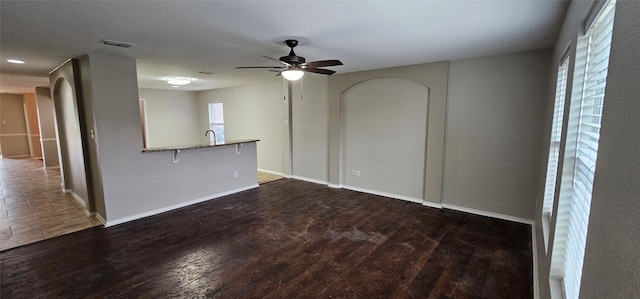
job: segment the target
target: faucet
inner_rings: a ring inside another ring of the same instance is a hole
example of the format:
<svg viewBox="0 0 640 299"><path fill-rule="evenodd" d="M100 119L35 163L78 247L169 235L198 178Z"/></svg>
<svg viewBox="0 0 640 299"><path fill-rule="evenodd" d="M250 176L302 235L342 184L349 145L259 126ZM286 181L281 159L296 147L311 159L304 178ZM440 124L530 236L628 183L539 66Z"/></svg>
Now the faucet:
<svg viewBox="0 0 640 299"><path fill-rule="evenodd" d="M208 130L205 132L205 136L208 136L209 131L210 132L212 133L214 138L213 137L213 142L215 146L216 144L216 135L214 131L212 130Z"/></svg>

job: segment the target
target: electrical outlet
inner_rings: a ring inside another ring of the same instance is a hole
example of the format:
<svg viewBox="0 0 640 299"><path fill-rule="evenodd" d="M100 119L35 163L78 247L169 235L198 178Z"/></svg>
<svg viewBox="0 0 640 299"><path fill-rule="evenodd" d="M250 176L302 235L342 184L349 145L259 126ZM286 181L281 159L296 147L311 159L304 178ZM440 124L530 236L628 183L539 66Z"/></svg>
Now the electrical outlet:
<svg viewBox="0 0 640 299"><path fill-rule="evenodd" d="M236 171L234 173L235 178L238 178L239 177L239 173L240 172Z"/></svg>
<svg viewBox="0 0 640 299"><path fill-rule="evenodd" d="M356 170L356 176L358 176L358 178L361 174L360 170Z"/></svg>

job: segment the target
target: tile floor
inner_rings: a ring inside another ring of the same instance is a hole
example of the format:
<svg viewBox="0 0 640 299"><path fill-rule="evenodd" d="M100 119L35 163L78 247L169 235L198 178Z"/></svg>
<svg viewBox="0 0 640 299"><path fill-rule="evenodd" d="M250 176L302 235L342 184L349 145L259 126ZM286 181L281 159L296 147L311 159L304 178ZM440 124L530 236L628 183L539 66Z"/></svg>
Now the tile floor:
<svg viewBox="0 0 640 299"><path fill-rule="evenodd" d="M283 176L278 175L270 173L259 171L258 172L258 183L261 184L267 183L270 182L284 178Z"/></svg>
<svg viewBox="0 0 640 299"><path fill-rule="evenodd" d="M94 217L86 216L84 207L69 194L63 192L61 186L61 177L59 169L44 169L41 160L0 158L0 251L43 240L100 225L102 224Z"/></svg>

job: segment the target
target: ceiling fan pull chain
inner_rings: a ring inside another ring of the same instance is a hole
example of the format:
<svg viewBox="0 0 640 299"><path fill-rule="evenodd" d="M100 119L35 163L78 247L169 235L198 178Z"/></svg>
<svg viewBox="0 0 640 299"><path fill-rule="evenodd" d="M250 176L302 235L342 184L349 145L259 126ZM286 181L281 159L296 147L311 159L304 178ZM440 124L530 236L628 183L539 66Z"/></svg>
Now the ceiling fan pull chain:
<svg viewBox="0 0 640 299"><path fill-rule="evenodd" d="M305 79L301 78L300 83L300 99L303 100L303 80Z"/></svg>
<svg viewBox="0 0 640 299"><path fill-rule="evenodd" d="M286 101L287 99L287 81L283 76L283 101Z"/></svg>

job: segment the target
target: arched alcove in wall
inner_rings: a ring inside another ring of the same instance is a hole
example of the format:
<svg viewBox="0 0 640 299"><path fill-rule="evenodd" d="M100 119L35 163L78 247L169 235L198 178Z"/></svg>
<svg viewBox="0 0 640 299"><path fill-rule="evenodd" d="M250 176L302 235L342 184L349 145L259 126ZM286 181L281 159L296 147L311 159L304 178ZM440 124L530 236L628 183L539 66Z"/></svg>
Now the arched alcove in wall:
<svg viewBox="0 0 640 299"><path fill-rule="evenodd" d="M84 155L80 125L77 99L74 95L74 91L69 81L64 78L58 78L55 83L52 94L55 105L58 130L59 151L60 157L60 163L63 180L63 189L67 190L71 192L81 199L86 202L88 198L87 182Z"/></svg>
<svg viewBox="0 0 640 299"><path fill-rule="evenodd" d="M429 88L413 81L399 78L377 78L359 82L341 93L342 137L342 185L348 188L390 196L416 202L422 202L424 195L428 106L429 108Z"/></svg>

